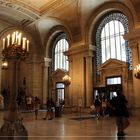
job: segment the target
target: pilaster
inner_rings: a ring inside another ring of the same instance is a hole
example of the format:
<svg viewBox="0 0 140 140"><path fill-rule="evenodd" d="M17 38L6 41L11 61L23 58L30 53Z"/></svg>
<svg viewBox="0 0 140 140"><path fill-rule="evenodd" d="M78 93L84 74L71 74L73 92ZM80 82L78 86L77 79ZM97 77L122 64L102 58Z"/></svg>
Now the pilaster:
<svg viewBox="0 0 140 140"><path fill-rule="evenodd" d="M83 44L81 45L72 47L66 54L68 57L70 61L70 67L69 74L71 78L71 83L69 87L69 93L70 103L72 107L73 105L73 110L79 107L79 103L80 101L80 106L83 108L89 107L92 103L93 97L93 61L95 46L94 46L87 44Z"/></svg>
<svg viewBox="0 0 140 140"><path fill-rule="evenodd" d="M93 61L93 57L92 56L88 56L84 59L86 59L86 62L85 67L86 65L85 70L86 68L85 72L86 76L85 74L85 94L86 92L85 97L85 106L90 106L93 102L93 77L94 79L93 74L93 63L92 65Z"/></svg>
<svg viewBox="0 0 140 140"><path fill-rule="evenodd" d="M133 67L133 87L132 85L133 89L133 93L129 93L132 94L133 94L133 96L131 95L132 96L131 101L132 106L136 107L140 107L140 101L139 103L140 97L139 93L140 89L140 86L139 85L140 79L135 78L134 74L135 74L134 68L139 62L139 53L140 55L139 49L139 45L138 41L130 41L129 44L129 46L132 50L132 59L133 65L132 63Z"/></svg>
<svg viewBox="0 0 140 140"><path fill-rule="evenodd" d="M49 70L51 59L50 58L46 58L45 56L44 60L43 71L43 104L47 103L46 102L47 97L49 97Z"/></svg>

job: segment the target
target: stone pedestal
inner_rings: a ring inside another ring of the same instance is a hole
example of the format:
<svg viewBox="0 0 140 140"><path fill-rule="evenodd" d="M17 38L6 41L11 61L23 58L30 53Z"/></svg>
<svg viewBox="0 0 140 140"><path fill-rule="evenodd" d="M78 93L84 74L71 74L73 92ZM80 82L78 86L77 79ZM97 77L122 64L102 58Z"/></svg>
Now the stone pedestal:
<svg viewBox="0 0 140 140"><path fill-rule="evenodd" d="M28 135L27 131L22 123L23 118L21 116L20 111L19 113L18 109L11 109L11 110L6 112L4 119L4 123L1 128L0 131L0 140L28 140Z"/></svg>
<svg viewBox="0 0 140 140"><path fill-rule="evenodd" d="M12 79L13 80L12 83L10 101L9 108L8 106L8 110L5 114L4 119L4 123L0 129L0 140L28 140L28 136L27 131L22 123L23 117L22 119L21 114L19 108L17 108L17 102L16 104L17 94L17 84L18 86L17 80L18 82L17 77L18 73L17 73L18 68L18 64L19 60L18 62L15 58L12 62L13 62L13 67L12 72L13 70Z"/></svg>

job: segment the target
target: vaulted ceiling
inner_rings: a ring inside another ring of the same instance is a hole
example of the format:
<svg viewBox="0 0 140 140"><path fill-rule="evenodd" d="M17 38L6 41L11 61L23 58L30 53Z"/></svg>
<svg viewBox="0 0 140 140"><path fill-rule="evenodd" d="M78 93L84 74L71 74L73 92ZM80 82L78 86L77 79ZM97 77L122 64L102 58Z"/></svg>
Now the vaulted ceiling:
<svg viewBox="0 0 140 140"><path fill-rule="evenodd" d="M98 7L106 2L113 1L125 3L131 3L133 7L136 11L140 11L139 4L140 6L140 0L0 0L0 32L1 32L5 29L12 27L21 27L25 29L29 29L33 30L33 28L37 30L41 35L46 34L47 31L53 27L59 25L63 25L67 27L73 32L77 35L80 31L77 28L82 27L82 23L85 27L84 22L90 17L92 12Z"/></svg>

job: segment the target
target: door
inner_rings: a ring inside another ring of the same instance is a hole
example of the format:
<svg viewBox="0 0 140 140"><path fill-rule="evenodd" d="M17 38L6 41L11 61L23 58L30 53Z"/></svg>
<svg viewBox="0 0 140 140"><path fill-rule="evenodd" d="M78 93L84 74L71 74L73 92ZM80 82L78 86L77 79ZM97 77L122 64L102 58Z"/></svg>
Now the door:
<svg viewBox="0 0 140 140"><path fill-rule="evenodd" d="M56 101L58 105L59 105L61 101L64 101L65 96L65 92L64 88L65 88L63 83L56 83Z"/></svg>
<svg viewBox="0 0 140 140"><path fill-rule="evenodd" d="M120 76L116 77L107 77L106 80L106 88L109 96L109 100L110 100L114 97L117 96L117 91L122 89L122 77Z"/></svg>

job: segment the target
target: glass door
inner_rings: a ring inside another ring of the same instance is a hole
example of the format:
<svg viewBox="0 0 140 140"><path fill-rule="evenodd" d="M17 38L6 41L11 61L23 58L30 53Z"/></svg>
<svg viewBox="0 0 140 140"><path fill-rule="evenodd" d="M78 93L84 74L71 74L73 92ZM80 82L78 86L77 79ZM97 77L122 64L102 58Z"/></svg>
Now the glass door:
<svg viewBox="0 0 140 140"><path fill-rule="evenodd" d="M62 83L56 83L56 100L57 104L60 104L60 102L64 101L65 95L64 84Z"/></svg>

